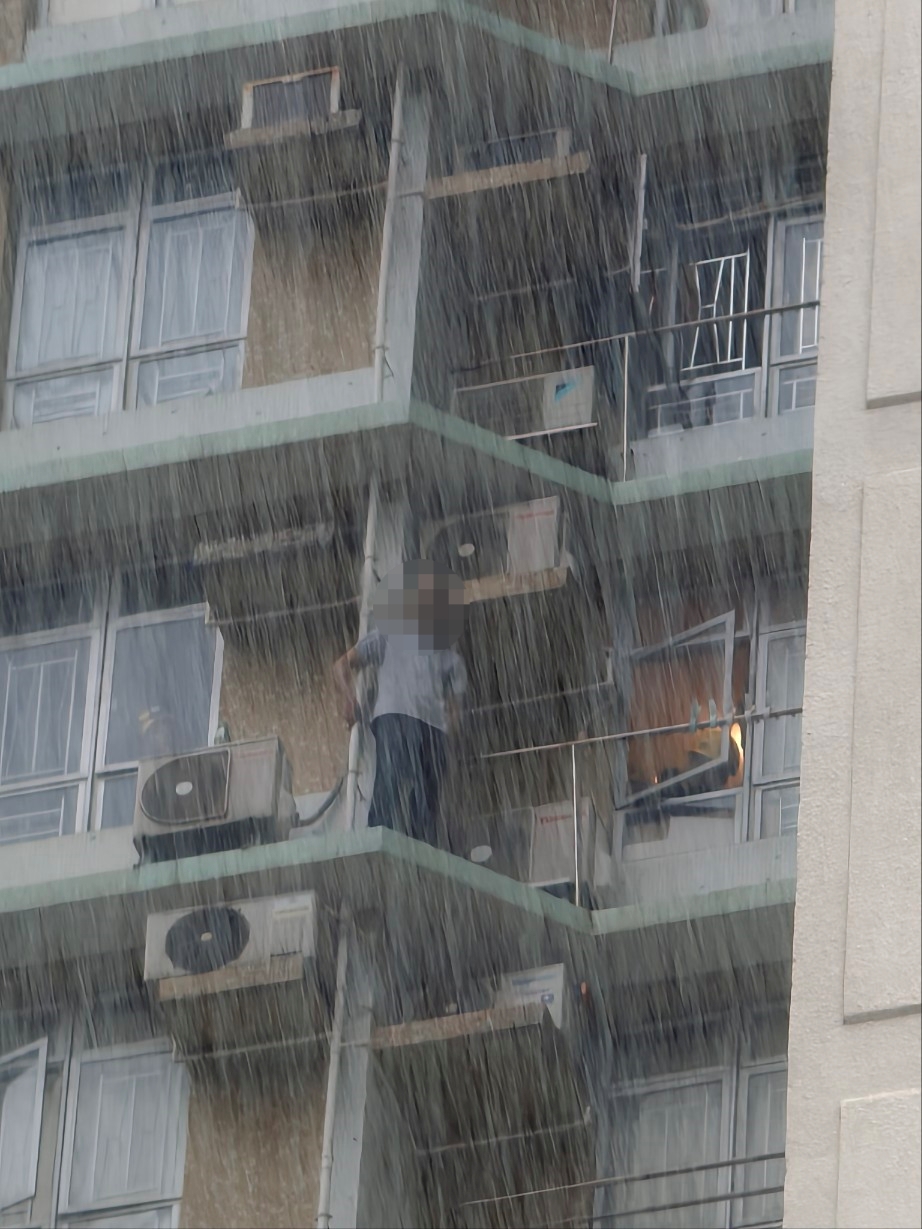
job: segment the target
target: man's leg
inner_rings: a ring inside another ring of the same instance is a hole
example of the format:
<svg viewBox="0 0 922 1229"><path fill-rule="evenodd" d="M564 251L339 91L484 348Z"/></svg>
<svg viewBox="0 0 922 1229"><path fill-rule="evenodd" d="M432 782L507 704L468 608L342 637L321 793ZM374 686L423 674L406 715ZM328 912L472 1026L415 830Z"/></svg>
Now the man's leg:
<svg viewBox="0 0 922 1229"><path fill-rule="evenodd" d="M368 822L369 827L380 826L400 830L400 794L402 782L406 775L406 753L405 740L399 717L392 715L383 715L373 721L372 730L375 740L375 774L372 798Z"/></svg>
<svg viewBox="0 0 922 1229"><path fill-rule="evenodd" d="M442 732L422 722L416 722L417 729L414 750L415 786L413 795L412 828L410 835L421 841L434 845L438 845L438 812L440 792L446 765L445 736Z"/></svg>

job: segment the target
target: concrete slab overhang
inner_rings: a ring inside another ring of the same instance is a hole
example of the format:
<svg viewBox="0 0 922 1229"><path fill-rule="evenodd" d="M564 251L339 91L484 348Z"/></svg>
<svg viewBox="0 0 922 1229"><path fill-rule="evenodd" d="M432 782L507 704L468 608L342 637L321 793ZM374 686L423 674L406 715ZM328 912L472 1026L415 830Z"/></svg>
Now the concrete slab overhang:
<svg viewBox="0 0 922 1229"><path fill-rule="evenodd" d="M534 64L636 100L684 88L759 77L831 63L834 9L831 0L808 12L754 22L712 27L617 48L610 64L604 51L585 51L558 41L461 0L367 0L358 3L269 1L255 12L236 0L202 0L198 3L54 30L38 30L32 35L23 61L0 67L0 147L113 124L180 112L192 102L198 107L238 101L242 81L286 69L301 39L327 39L343 49L372 41L423 65L437 52L439 63L470 59L478 46L524 54ZM200 61L190 74L190 61Z"/></svg>
<svg viewBox="0 0 922 1229"><path fill-rule="evenodd" d="M642 906L589 911L447 853L381 828L354 833L313 837L243 850L8 887L0 890L0 964L6 984L36 986L53 970L66 981L70 970L91 981L93 967L141 971L147 914L189 906L314 889L321 905L320 973L329 976L335 917L345 903L356 917L371 916L387 943L410 945L420 979L449 966L481 974L566 960L573 973L614 994L630 990L639 1003L646 987L729 978L735 985L752 976L759 982L765 969L789 969L795 884L786 880Z"/></svg>
<svg viewBox="0 0 922 1229"><path fill-rule="evenodd" d="M370 475L412 490L433 519L557 494L567 502L577 542L581 536L590 552L616 557L691 546L809 526L811 453L807 451L766 457L666 477L610 482L419 402L353 404L330 410L312 404L311 380L296 382L146 410L4 434L5 451L0 458L0 550L33 552L64 542L73 557L102 538L151 534L160 526L203 518L230 532L236 512L297 499L305 516L322 517L331 504L353 505L358 523Z"/></svg>

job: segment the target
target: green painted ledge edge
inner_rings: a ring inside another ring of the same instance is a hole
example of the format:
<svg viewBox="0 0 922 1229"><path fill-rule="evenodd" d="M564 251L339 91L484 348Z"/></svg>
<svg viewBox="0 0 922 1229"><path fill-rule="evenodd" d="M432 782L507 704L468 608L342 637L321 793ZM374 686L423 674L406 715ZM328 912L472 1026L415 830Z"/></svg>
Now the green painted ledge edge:
<svg viewBox="0 0 922 1229"><path fill-rule="evenodd" d="M692 78L688 63L670 65L670 56L663 55L664 66L644 72L609 63L601 52L586 52L461 0L373 0L214 29L66 56L51 56L16 62L0 67L0 93L214 53L397 20L441 15L590 80L636 97L713 82L829 62L832 57L832 36L823 35L793 40L760 54L756 38L745 51L700 62L705 70Z"/></svg>
<svg viewBox="0 0 922 1229"><path fill-rule="evenodd" d="M353 833L311 837L224 853L207 855L19 887L0 889L0 917L119 897L139 895L283 869L309 868L379 855L399 869L425 871L581 935L598 938L634 932L658 925L678 924L794 904L795 880L787 879L658 902L589 911L446 852L385 829L368 829Z"/></svg>

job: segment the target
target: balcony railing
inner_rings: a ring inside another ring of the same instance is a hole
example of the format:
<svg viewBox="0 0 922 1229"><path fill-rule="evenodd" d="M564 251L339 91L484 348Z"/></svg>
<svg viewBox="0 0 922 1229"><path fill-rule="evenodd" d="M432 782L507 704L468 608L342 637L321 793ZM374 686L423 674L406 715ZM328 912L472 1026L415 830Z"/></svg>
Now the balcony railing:
<svg viewBox="0 0 922 1229"><path fill-rule="evenodd" d="M753 745L752 731L760 723L802 715L802 706L757 711L752 710L700 723L693 721L648 729L625 731L500 750L483 752L478 759L483 763L506 761L522 762L530 756L562 756L566 767L559 775L568 778L568 838L572 854L572 888L574 903L583 903L586 884L584 869L587 865L585 842L594 838L587 828L583 799L593 793L587 783L590 774L579 774L579 756L582 750L615 748L638 739L729 730L736 725L750 734L744 741L747 748ZM677 796L670 796L668 788L650 791L650 803L645 807L630 803L619 808L612 800L612 809L625 817L643 811L648 815L652 811L677 823L708 815L729 814L731 831L737 832L738 800L745 786L741 785L725 789L695 791L694 783ZM751 789L784 788L786 781L780 783L760 781L748 783ZM741 840L749 839L750 833L739 832ZM680 814L682 810L694 812L692 816Z"/></svg>
<svg viewBox="0 0 922 1229"><path fill-rule="evenodd" d="M755 1155L628 1175L616 1175L578 1183L543 1187L463 1202L454 1209L453 1222L456 1227L491 1224L490 1217L519 1207L525 1212L522 1221L534 1229L554 1229L577 1226L587 1229L629 1229L633 1218L646 1218L642 1223L646 1229L677 1225L676 1213L685 1213L680 1222L688 1229L697 1229L687 1214L701 1208L700 1229L774 1229L781 1224L780 1204L784 1189L783 1182L764 1181L761 1185L721 1191L709 1191L687 1198L657 1198L609 1211L598 1210L598 1196L615 1197L642 1183L666 1183L684 1179L702 1179L744 1166L767 1166L785 1162L785 1152L777 1151ZM573 1203L580 1199L594 1199L596 1206L592 1211L543 1221L527 1214L528 1207L537 1208L543 1202L564 1200ZM756 1209L746 1208L747 1201L759 1199L774 1204ZM516 1223L505 1218L501 1223Z"/></svg>
<svg viewBox="0 0 922 1229"><path fill-rule="evenodd" d="M631 446L639 441L695 427L717 425L810 408L815 400L816 348L790 354L775 353L767 326L766 321L819 311L818 299L798 303L714 316L592 338L495 357L456 371L456 393L474 404L473 391L485 395L495 388L497 401L508 402L515 385L555 374L546 370L552 358L559 356L561 377L598 366L595 397L609 400L610 406L600 405L597 413L577 415L572 424L538 426L524 432L512 421L506 433L494 407L482 422L475 411L466 416L511 438L546 439L590 431L602 425L602 415L614 408L620 421L621 479L629 478ZM695 363L683 365L680 356L682 339L689 334L704 344L702 355L693 344ZM739 345L725 345L732 334L743 339Z"/></svg>

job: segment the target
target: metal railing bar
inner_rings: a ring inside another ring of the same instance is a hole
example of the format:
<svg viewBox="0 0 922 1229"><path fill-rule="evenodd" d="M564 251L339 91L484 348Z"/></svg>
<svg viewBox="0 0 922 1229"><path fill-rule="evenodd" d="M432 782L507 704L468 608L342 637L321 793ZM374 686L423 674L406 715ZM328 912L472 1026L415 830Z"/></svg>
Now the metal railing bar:
<svg viewBox="0 0 922 1229"><path fill-rule="evenodd" d="M632 330L596 338L523 352L516 352L453 369L452 374L456 375L479 370L504 363L597 346L623 341L628 341L661 334L672 334L679 331L725 323L762 318L810 309L820 309L820 300L808 300L800 303L755 309L701 320L686 321L665 325L652 326L646 329ZM467 386L468 390L476 389L477 385Z"/></svg>
<svg viewBox="0 0 922 1229"><path fill-rule="evenodd" d="M616 1176L498 1196L466 1202L457 1205L458 1210L469 1208L490 1206L525 1198L569 1193L579 1190L592 1190L644 1181L651 1181L709 1172L713 1170L732 1168L741 1165L762 1163L785 1159L785 1152L772 1152L751 1156L734 1158L665 1170L638 1174ZM750 1197L750 1193L735 1193L732 1198ZM714 1202L714 1198L702 1202Z"/></svg>
<svg viewBox="0 0 922 1229"><path fill-rule="evenodd" d="M754 1198L783 1193L784 1185L759 1188L751 1191L726 1192L696 1199L642 1207L597 1215L591 1218L594 1224L647 1214L707 1206L711 1204L726 1203L748 1198ZM558 1222L566 1225L568 1221Z"/></svg>
<svg viewBox="0 0 922 1229"><path fill-rule="evenodd" d="M762 721L803 714L803 706L793 708L773 710L762 713L737 714L726 718L720 718L714 723L704 722L692 729L688 722L674 725L641 730L609 734L494 752L484 753L480 759L494 759L566 749L572 747L622 741L635 738L699 732L711 729L717 729L739 723Z"/></svg>

